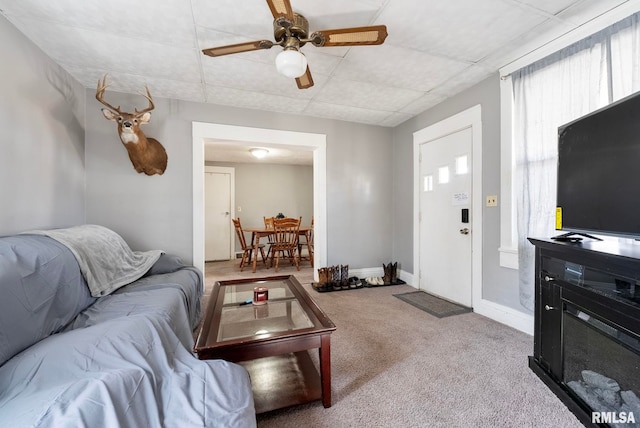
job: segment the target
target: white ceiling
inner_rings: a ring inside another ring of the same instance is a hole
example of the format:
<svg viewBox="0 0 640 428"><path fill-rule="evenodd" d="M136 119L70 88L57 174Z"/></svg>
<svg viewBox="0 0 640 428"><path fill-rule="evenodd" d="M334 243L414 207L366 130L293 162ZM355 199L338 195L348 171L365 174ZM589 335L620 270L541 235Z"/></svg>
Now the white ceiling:
<svg viewBox="0 0 640 428"><path fill-rule="evenodd" d="M99 78L108 72L111 90L137 94L147 83L153 96L320 117L393 127L488 77L523 54L523 48L531 50L628 1L625 0L291 0L293 10L308 17L311 31L335 28L385 24L389 34L383 46L317 48L309 44L303 47L316 86L305 90L298 90L294 81L276 73L274 60L281 47L215 58L204 56L200 50L210 47L273 38L273 19L265 0L54 0L0 0L0 12L21 31L87 88L94 88Z"/></svg>

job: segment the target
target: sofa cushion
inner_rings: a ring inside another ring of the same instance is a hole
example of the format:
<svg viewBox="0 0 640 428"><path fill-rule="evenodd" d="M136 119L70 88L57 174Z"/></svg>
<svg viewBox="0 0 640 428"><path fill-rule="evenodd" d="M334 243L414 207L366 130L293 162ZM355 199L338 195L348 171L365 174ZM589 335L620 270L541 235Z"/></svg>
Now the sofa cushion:
<svg viewBox="0 0 640 428"><path fill-rule="evenodd" d="M16 354L53 333L60 331L82 311L96 300L91 295L74 256L65 246L46 236L26 235L0 237L0 366Z"/></svg>

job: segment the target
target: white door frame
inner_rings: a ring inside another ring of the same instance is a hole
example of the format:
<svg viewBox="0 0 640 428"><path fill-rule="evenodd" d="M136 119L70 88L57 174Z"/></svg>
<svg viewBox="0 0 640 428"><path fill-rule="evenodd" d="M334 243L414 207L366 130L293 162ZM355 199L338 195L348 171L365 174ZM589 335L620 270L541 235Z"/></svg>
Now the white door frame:
<svg viewBox="0 0 640 428"><path fill-rule="evenodd" d="M314 217L314 266L326 266L327 260L327 237L326 170L326 134L319 134L218 124L212 123L192 122L193 154L193 265L204 271L204 143L207 138L220 139L235 142L244 146L248 143L275 147L282 146L290 148L301 148L307 150L313 150L313 185ZM314 276L318 273L314 269Z"/></svg>
<svg viewBox="0 0 640 428"><path fill-rule="evenodd" d="M414 216L413 227L414 233L413 252L414 280L420 289L420 236L419 232L420 190L420 170L419 157L421 144L428 142L470 127L472 131L472 183L471 220L472 258L471 262L472 300L472 306L482 300L482 210L483 206L482 191L482 133L481 106L477 105L455 115L413 133L414 185Z"/></svg>
<svg viewBox="0 0 640 428"><path fill-rule="evenodd" d="M230 218L235 218L235 168L230 167L210 166L205 165L204 170L205 173L208 172L226 174L230 174ZM232 221L229 221L230 237L230 255L231 259L235 259L235 232ZM204 199L203 202L204 205ZM204 234L204 228L203 231Z"/></svg>

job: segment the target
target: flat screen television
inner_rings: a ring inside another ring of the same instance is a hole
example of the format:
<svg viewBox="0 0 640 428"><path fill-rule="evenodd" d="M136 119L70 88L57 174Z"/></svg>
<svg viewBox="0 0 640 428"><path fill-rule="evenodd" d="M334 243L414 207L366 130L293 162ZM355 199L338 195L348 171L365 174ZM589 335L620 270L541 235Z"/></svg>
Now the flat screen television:
<svg viewBox="0 0 640 428"><path fill-rule="evenodd" d="M556 229L568 232L559 237L569 239L576 234L601 234L640 239L640 91L558 128L557 208Z"/></svg>

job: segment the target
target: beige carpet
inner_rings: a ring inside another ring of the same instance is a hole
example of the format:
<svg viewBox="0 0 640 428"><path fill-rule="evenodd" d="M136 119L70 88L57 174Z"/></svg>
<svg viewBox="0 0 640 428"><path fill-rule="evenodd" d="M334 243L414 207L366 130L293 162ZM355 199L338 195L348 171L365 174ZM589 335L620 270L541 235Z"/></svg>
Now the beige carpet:
<svg viewBox="0 0 640 428"><path fill-rule="evenodd" d="M439 319L392 296L416 290L406 285L317 293L310 285L313 269L307 268L299 273L289 267L278 273L294 273L311 295L338 327L332 336L332 385L333 407L325 409L319 401L256 416L260 427L510 427L582 427L580 423L528 368L527 359L533 348L532 337L473 313ZM215 263L206 265L207 283L211 284L217 279L248 276L267 276L274 273L273 269L239 275L235 263L231 268ZM317 365L317 353L312 351L312 356Z"/></svg>

